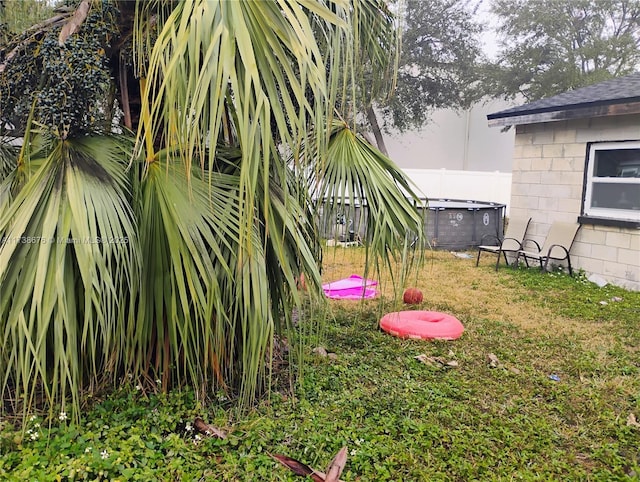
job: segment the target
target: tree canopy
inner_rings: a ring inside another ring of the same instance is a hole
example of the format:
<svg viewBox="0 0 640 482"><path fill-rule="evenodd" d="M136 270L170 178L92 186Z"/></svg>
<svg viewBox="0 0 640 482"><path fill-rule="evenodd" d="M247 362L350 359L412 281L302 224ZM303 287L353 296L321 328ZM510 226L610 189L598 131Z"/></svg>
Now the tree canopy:
<svg viewBox="0 0 640 482"><path fill-rule="evenodd" d="M406 2L402 26L402 47L395 95L381 105L383 119L400 131L421 126L426 122L431 111L440 108L465 108L478 99L477 82L479 78L477 68L482 55L479 38L482 28L476 15L477 3L467 0L410 0Z"/></svg>
<svg viewBox="0 0 640 482"><path fill-rule="evenodd" d="M520 93L528 102L614 77L632 73L640 67L640 0L493 0L492 10L498 19L502 45L498 61L489 75L492 93L498 96L512 97Z"/></svg>
<svg viewBox="0 0 640 482"><path fill-rule="evenodd" d="M371 97L366 113L368 123L380 145L383 140L382 131L403 131L419 128L427 123L433 110L441 108L466 108L481 97L478 81L480 77L478 68L482 58L479 35L484 28L476 15L479 3L473 0L408 0L397 5L402 39L396 82L392 91L368 90L377 94Z"/></svg>

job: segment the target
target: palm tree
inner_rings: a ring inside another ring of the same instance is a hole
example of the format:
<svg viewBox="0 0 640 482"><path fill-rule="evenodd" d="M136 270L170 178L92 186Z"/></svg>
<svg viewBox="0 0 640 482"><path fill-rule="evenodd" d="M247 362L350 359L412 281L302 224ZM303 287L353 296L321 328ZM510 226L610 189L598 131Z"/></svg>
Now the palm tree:
<svg viewBox="0 0 640 482"><path fill-rule="evenodd" d="M274 339L294 329L291 312L303 302L295 283L303 273L312 293L321 294L320 263L322 249L316 223L319 210L365 201L369 212L365 242L371 267L407 259L407 231L421 233L421 219L412 203L413 191L399 169L355 132L355 107L344 101L361 73L357 67L365 54L386 73L391 63L388 46L395 36L391 22L367 21L386 6L382 0L302 0L244 1L204 0L119 2L115 0L82 0L74 10L62 11L0 47L0 133L23 137L22 149L0 158L13 160L0 185L0 324L5 348L0 355L2 397L25 412L43 404L53 410L71 404L77 417L81 392L129 378L148 385L193 385L202 395L221 389L230 391L246 406L269 382Z"/></svg>

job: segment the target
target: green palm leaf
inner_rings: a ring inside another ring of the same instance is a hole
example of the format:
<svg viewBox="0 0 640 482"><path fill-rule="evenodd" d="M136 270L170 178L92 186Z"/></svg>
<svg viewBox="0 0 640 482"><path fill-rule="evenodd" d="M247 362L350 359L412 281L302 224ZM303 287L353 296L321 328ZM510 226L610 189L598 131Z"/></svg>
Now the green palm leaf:
<svg viewBox="0 0 640 482"><path fill-rule="evenodd" d="M0 181L4 180L15 167L17 159L17 149L6 140L0 136Z"/></svg>
<svg viewBox="0 0 640 482"><path fill-rule="evenodd" d="M229 319L221 298L218 279L230 276L229 257L230 241L238 237L238 209L228 198L228 192L220 183L210 186L194 176L189 184L182 168L156 162L150 165L140 185L136 200L144 268L138 310L130 325L127 338L133 341L127 355L128 371L137 375L156 372L156 377L162 373L166 385L171 379L173 367L177 366L175 383L188 382L197 386L207 383L212 372L221 384L224 378L220 367L226 352L223 329Z"/></svg>
<svg viewBox="0 0 640 482"><path fill-rule="evenodd" d="M420 201L412 186L393 162L350 129L344 123L334 122L326 160L324 164L320 159L312 160L317 167L312 172L310 182L315 198L319 201L318 209L322 206L326 212L322 215L326 219L336 219L337 210L351 209L350 217L355 217L354 206L361 204L366 208L367 214L361 219L365 224L365 244L372 255L374 261L381 260L391 269L397 260L406 274L411 266L407 250L409 241L415 241L414 246L423 246L423 218L416 208Z"/></svg>
<svg viewBox="0 0 640 482"><path fill-rule="evenodd" d="M315 125L314 141L307 140L306 150L315 152L308 159L324 166L330 130L322 128L333 115L333 105L340 85L346 86L357 77L353 52L359 43L379 34L378 44L367 50L369 56L382 62L381 52L389 49L383 27L389 16L377 20L381 5L377 0L353 2L251 1L240 2L189 0L179 3L162 26L149 63L140 136L146 139L146 160L152 164L157 157L155 141L162 138L162 147L181 156L189 183L192 159L200 159L205 181L213 188L218 178L205 172L220 163L219 150L209 149L214 140L238 148L238 157L226 170L238 183L229 195L237 211L237 232L231 238L233 248L226 257L231 274L224 272L217 282L229 322L224 360L226 379L239 386L242 400L248 401L263 379L265 351L283 316L285 323L295 300L295 280L300 271L307 272L313 285L319 288L317 234L310 224L307 186L296 182L295 172L304 172L306 160L299 157L302 140L308 138L309 126ZM404 180L389 160L382 162L374 152L357 143L349 152L328 153L337 158L351 154L361 157L348 171L368 186L373 220L386 219L370 231L372 250L387 257L404 242L406 229L417 231L418 217L408 201L394 201ZM281 160L277 150L284 145L293 153L293 171ZM197 292L178 289L193 306L206 306ZM329 52L325 57L316 39L320 31L326 34L320 45ZM377 178L367 181L368 169L373 165ZM168 231L173 215L164 215L164 225ZM365 30L350 27L360 22ZM333 176L331 169L318 174ZM340 181L330 177L325 185ZM199 271L197 279L205 279L205 273Z"/></svg>
<svg viewBox="0 0 640 482"><path fill-rule="evenodd" d="M321 283L319 271L320 249L316 227L307 197L282 158L274 154L271 165L280 167L273 170L283 175L282 182L272 175L267 179L259 177L256 195L258 201L251 230L251 251L239 245L235 247L236 273L232 279L244 281L235 285L235 291L228 292L227 306L233 307L232 312L238 314L234 324L239 328L236 343L241 354L238 383L241 401L247 402L253 399L256 390L268 383L267 373L270 367L268 352L274 335L290 337L289 333L293 328L291 319L294 307L300 308L301 300L296 286L300 275L304 273L311 291L319 292ZM255 300L260 300L260 305L256 304Z"/></svg>
<svg viewBox="0 0 640 482"><path fill-rule="evenodd" d="M35 158L29 164L35 170L0 216L0 236L8 239L0 248L0 328L5 348L0 359L3 376L2 392L25 398L24 411L36 402L35 395L43 390L51 410L57 404L64 406L70 394L74 408L79 408L79 389L85 382L98 379L114 368L114 356L117 352L113 334L118 332L125 319L127 295L136 284L140 258L133 214L128 202L129 188L123 162L124 154L132 146L121 139L106 137L85 137L55 142L46 158Z"/></svg>
<svg viewBox="0 0 640 482"><path fill-rule="evenodd" d="M306 126L308 116L323 118L326 108L322 100L312 107L304 94L307 88L321 98L325 90L325 68L306 12L297 1L268 2L262 1L187 0L179 3L165 23L156 43L150 61L148 88L145 92L145 104L150 106L149 115L143 117L142 129L145 137L155 139L162 130L166 144L178 147L187 165L195 154L204 154L209 139L217 139L221 130L225 105L231 108L236 117L235 130L243 149L243 159L249 172L254 172L250 166L262 161L277 138L290 145L295 145ZM313 9L329 18L337 19L329 9L319 4ZM272 120L276 130L271 130Z"/></svg>

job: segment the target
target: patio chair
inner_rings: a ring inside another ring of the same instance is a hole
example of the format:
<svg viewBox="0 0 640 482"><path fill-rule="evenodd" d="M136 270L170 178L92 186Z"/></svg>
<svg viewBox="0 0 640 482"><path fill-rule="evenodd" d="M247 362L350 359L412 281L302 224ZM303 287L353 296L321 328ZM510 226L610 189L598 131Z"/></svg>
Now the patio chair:
<svg viewBox="0 0 640 482"><path fill-rule="evenodd" d="M548 264L550 260L562 261L566 259L570 276L572 276L572 270L570 258L570 250L580 225L578 223L564 222L553 222L542 246L539 245L535 240L529 239L523 240L523 248L517 253L516 264L519 260L520 256L524 257L527 267L529 267L528 259L536 259L539 261L541 270L547 270ZM535 245L535 251L526 247L530 244Z"/></svg>
<svg viewBox="0 0 640 482"><path fill-rule="evenodd" d="M503 255L507 266L509 265L507 257L507 253L512 253L515 255L523 248L522 243L525 237L531 218L528 218L514 218L509 220L506 232L502 239L497 236L491 235L486 235L482 237L480 246L478 246L478 252L476 266L479 264L481 253L486 252L497 255L495 270L497 271L499 266L501 255ZM493 244L484 244L492 241Z"/></svg>

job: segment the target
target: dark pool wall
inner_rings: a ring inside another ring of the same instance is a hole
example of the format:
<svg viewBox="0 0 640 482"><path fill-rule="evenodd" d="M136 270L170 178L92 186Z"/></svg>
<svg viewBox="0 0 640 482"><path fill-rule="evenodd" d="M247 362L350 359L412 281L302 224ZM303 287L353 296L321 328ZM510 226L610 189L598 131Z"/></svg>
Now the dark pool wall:
<svg viewBox="0 0 640 482"><path fill-rule="evenodd" d="M440 249L461 250L475 247L481 244L483 237L502 235L504 227L504 219L505 205L474 201L438 200L429 202L429 207L425 211L425 233L432 248Z"/></svg>
<svg viewBox="0 0 640 482"><path fill-rule="evenodd" d="M504 228L505 205L489 202L462 200L437 199L416 207L423 214L425 221L425 236L431 247L437 249L460 250L476 247L483 242L483 237L490 236L502 235ZM356 239L366 240L366 223L367 207L362 205L329 208L325 208L320 220L320 232L323 237L341 242L347 242Z"/></svg>

